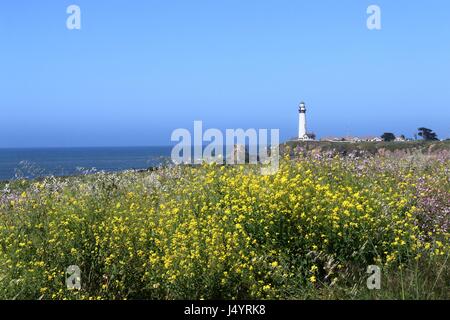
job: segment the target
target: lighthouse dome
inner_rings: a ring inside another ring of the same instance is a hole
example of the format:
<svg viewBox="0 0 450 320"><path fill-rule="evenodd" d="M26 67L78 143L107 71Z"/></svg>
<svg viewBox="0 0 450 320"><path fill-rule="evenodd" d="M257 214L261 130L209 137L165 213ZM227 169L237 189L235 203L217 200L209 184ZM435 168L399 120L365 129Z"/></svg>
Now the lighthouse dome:
<svg viewBox="0 0 450 320"><path fill-rule="evenodd" d="M305 111L306 110L306 106L304 102L301 102L299 106L299 111Z"/></svg>

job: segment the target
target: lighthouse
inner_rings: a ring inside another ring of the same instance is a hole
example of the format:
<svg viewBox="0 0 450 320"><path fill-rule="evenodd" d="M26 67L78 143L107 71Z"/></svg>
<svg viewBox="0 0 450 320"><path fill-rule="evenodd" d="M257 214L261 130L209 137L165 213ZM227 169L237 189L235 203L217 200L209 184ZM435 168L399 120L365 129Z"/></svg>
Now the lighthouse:
<svg viewBox="0 0 450 320"><path fill-rule="evenodd" d="M304 102L301 102L299 106L299 132L298 139L301 140L310 140L310 139L307 133L306 124L306 107Z"/></svg>

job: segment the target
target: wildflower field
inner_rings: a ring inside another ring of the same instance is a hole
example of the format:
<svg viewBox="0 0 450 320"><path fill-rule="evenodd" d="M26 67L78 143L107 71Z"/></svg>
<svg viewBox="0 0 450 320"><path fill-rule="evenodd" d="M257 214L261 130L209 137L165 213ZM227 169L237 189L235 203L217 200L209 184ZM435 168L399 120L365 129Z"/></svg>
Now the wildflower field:
<svg viewBox="0 0 450 320"><path fill-rule="evenodd" d="M18 180L3 184L0 202L0 298L5 299L449 299L450 274L449 269L450 158L447 154L433 155L375 156L340 156L329 153L285 156L276 175L263 176L258 165L226 166L213 165L168 167L150 172L99 173L77 177L61 178L50 177L35 181ZM66 268L75 264L81 269L81 290L68 290L66 286ZM381 290L369 290L366 285L368 265L378 265L381 269Z"/></svg>

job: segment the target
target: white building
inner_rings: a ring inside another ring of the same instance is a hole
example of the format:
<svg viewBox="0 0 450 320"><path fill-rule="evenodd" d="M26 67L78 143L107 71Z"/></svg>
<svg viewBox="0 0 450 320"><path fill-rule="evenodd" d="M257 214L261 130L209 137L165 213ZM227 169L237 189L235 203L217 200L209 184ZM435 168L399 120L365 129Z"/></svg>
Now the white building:
<svg viewBox="0 0 450 320"><path fill-rule="evenodd" d="M306 119L306 107L304 102L301 102L299 106L299 129L298 140L312 140L310 136L309 136L307 132Z"/></svg>

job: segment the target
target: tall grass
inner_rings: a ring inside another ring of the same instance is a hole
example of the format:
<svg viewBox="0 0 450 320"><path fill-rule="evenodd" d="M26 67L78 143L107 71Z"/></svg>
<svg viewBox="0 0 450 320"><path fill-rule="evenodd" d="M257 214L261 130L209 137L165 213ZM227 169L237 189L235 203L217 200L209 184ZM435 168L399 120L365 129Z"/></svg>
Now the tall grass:
<svg viewBox="0 0 450 320"><path fill-rule="evenodd" d="M306 154L293 159L282 159L278 173L272 176L261 176L258 166L231 166L205 165L197 167L168 167L152 172L103 173L67 178L48 178L38 181L17 180L4 185L0 200L0 298L7 299L296 299L449 299L448 239L449 195L450 190L448 157L394 157L369 156L363 157L342 157L329 154ZM81 268L81 291L67 290L65 282L66 270L72 264ZM381 290L367 290L367 265L378 265L381 269Z"/></svg>

